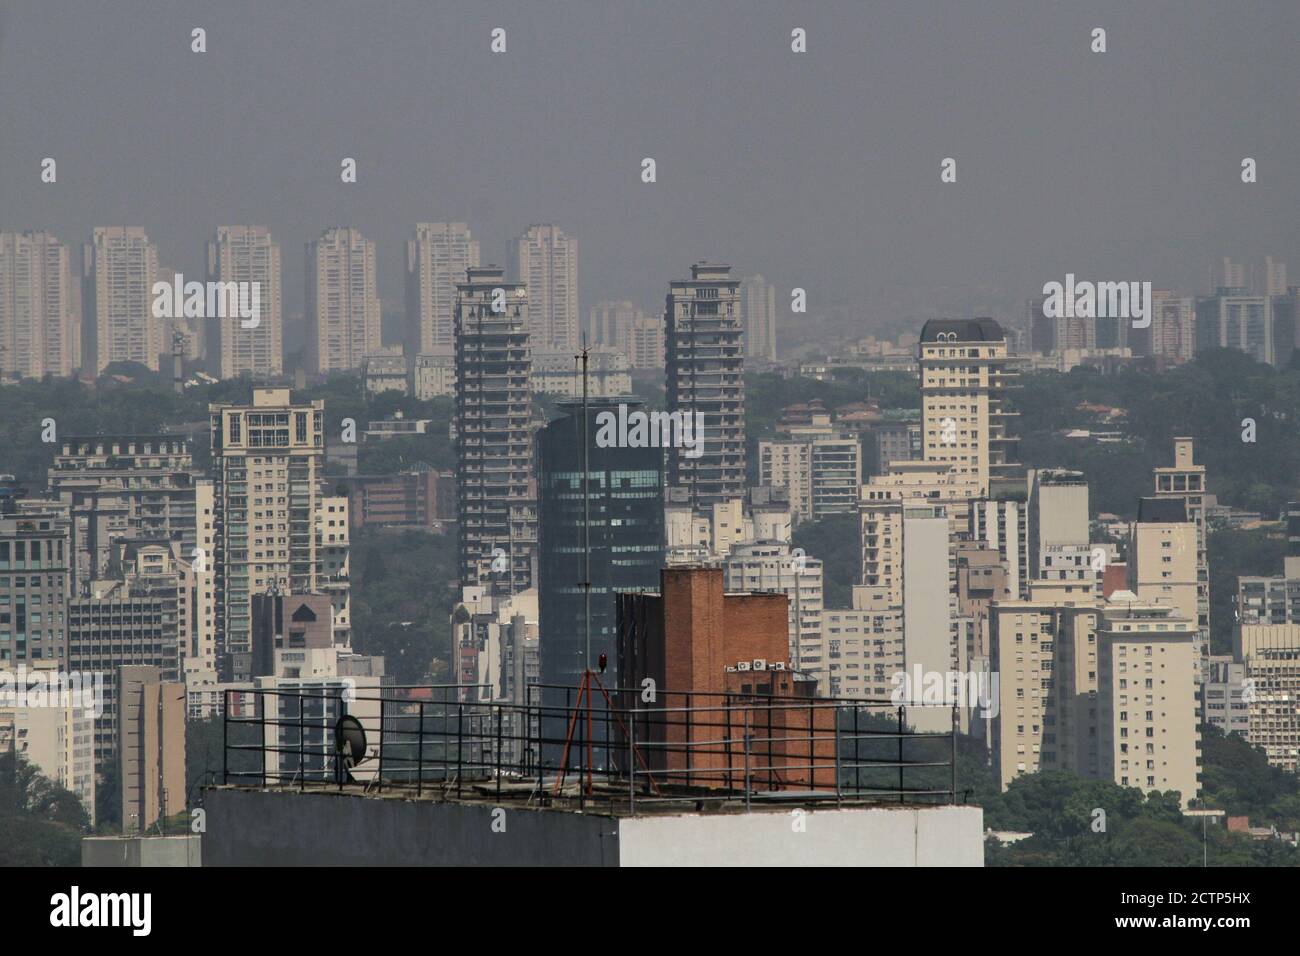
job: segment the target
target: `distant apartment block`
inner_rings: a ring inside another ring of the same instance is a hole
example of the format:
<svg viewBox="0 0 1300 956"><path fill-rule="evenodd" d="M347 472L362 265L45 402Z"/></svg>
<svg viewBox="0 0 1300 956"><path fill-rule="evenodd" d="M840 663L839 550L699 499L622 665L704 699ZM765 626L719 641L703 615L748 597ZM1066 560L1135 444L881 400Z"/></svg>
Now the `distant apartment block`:
<svg viewBox="0 0 1300 956"><path fill-rule="evenodd" d="M410 392L410 385L407 361L400 347L387 347L378 352L366 355L363 360L362 374L365 391L369 394L378 394L390 391L404 396Z"/></svg>
<svg viewBox="0 0 1300 956"><path fill-rule="evenodd" d="M424 468L392 475L358 476L338 480L338 484L347 489L351 522L353 531L366 527L441 533L456 521L456 482L452 472Z"/></svg>
<svg viewBox="0 0 1300 956"><path fill-rule="evenodd" d="M534 350L532 356L533 364L530 382L534 393L562 396L568 398L580 398L583 391L581 365L572 352L541 352ZM613 348L599 346L589 349L588 360L587 389L589 397L612 397L629 395L632 390L629 361L626 354Z"/></svg>
<svg viewBox="0 0 1300 956"><path fill-rule="evenodd" d="M760 275L742 278L740 287L741 305L745 331L746 357L761 361L775 362L777 357L776 340L776 317L775 288Z"/></svg>
<svg viewBox="0 0 1300 956"><path fill-rule="evenodd" d="M420 354L412 360L412 393L415 398L423 401L442 396L451 396L455 394L456 371L454 351L449 350L444 353Z"/></svg>
<svg viewBox="0 0 1300 956"><path fill-rule="evenodd" d="M1251 704L1245 689L1246 665L1235 661L1231 655L1215 655L1208 660L1207 677L1202 689L1204 721L1215 726L1224 734L1238 734L1244 738L1249 736Z"/></svg>
<svg viewBox="0 0 1300 956"><path fill-rule="evenodd" d="M552 224L532 225L513 242L515 277L528 290L525 301L530 338L534 352L573 352L580 344L580 316L578 298L578 241Z"/></svg>
<svg viewBox="0 0 1300 956"><path fill-rule="evenodd" d="M625 353L632 369L662 369L664 365L664 325L662 317L649 315L629 301L602 301L589 309L588 336L589 344L607 346Z"/></svg>
<svg viewBox="0 0 1300 956"><path fill-rule="evenodd" d="M233 378L245 373L263 379L283 372L283 326L280 247L265 226L221 226L207 245L207 278L209 282L230 283L255 283L258 289L259 312L253 319L244 319L236 310L223 317L208 315L205 319L209 373L221 379Z"/></svg>
<svg viewBox="0 0 1300 956"><path fill-rule="evenodd" d="M413 237L406 242L406 314L407 328L406 351L409 356L432 354L451 355L454 348L454 324L458 285L466 281L467 269L479 267L480 248L466 223L417 223ZM436 394L451 394L449 390Z"/></svg>
<svg viewBox="0 0 1300 956"><path fill-rule="evenodd" d="M761 485L786 488L789 492L792 510L798 520L818 520L834 514L848 514L857 512L862 475L861 448L857 438L817 438L810 441L764 441L759 444L759 480Z"/></svg>
<svg viewBox="0 0 1300 956"><path fill-rule="evenodd" d="M92 232L92 240L83 248L83 354L85 364L98 376L110 363L136 362L158 372L160 354L170 351L170 344L165 337L166 323L153 317L153 287L159 274L157 250L142 227L97 227Z"/></svg>
<svg viewBox="0 0 1300 956"><path fill-rule="evenodd" d="M68 247L46 231L29 232L0 232L0 378L41 378L48 374L64 378L75 374L81 364L80 286L75 279Z"/></svg>
<svg viewBox="0 0 1300 956"><path fill-rule="evenodd" d="M899 686L894 677L904 671L903 612L901 607L868 600L870 588L854 587L853 609L826 609L822 614L826 680L818 686L830 697L888 701Z"/></svg>
<svg viewBox="0 0 1300 956"><path fill-rule="evenodd" d="M1248 294L1243 287L1219 287L1213 296L1199 298L1196 303L1196 347L1198 351L1214 348L1226 348L1242 351L1260 363L1272 364L1275 360L1273 334L1272 299L1268 296Z"/></svg>
<svg viewBox="0 0 1300 956"><path fill-rule="evenodd" d="M1250 744L1264 752L1270 765L1291 772L1300 770L1300 683L1300 624L1243 624L1237 638L1236 656L1245 668L1244 678L1250 689L1247 738Z"/></svg>
<svg viewBox="0 0 1300 956"><path fill-rule="evenodd" d="M307 245L306 265L307 339L308 370L324 374L335 371L360 370L365 356L381 349L381 316L377 285L374 243L353 228L331 228Z"/></svg>

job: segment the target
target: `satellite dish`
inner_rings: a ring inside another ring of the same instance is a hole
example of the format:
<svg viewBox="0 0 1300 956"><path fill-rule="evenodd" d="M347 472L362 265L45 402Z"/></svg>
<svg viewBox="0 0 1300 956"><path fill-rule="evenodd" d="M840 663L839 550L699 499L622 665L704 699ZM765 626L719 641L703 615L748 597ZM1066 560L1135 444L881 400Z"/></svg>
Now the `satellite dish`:
<svg viewBox="0 0 1300 956"><path fill-rule="evenodd" d="M366 751L366 736L363 726L354 716L345 714L338 719L334 728L336 763L339 777L346 773L346 782L354 782L349 771L365 759Z"/></svg>

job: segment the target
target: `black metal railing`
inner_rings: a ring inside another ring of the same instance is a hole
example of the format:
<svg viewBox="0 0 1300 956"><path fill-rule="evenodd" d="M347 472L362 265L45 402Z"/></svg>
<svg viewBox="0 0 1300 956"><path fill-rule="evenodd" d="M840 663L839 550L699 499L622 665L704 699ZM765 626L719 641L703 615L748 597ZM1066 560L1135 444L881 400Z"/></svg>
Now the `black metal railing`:
<svg viewBox="0 0 1300 956"><path fill-rule="evenodd" d="M481 685L386 686L364 689L312 686L224 691L222 782L244 786L355 789L457 798L519 799L542 805L604 805L615 812L634 812L660 804L733 802L866 803L957 803L958 708L926 707L926 723L943 722L948 728L925 731L908 726L908 709L889 701L619 688L603 689L593 680L589 689L546 684L528 685L522 701L475 700L491 690ZM365 753L355 763L336 752L335 726L345 714L358 719L366 735Z"/></svg>

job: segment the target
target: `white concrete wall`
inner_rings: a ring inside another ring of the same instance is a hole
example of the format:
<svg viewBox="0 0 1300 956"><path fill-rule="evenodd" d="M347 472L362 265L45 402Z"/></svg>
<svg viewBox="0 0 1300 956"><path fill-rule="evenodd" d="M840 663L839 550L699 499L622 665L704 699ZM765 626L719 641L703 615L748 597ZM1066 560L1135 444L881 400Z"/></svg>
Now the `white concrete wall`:
<svg viewBox="0 0 1300 956"><path fill-rule="evenodd" d="M802 833L795 827L799 820L790 808L745 814L689 814L677 816L650 816L619 820L620 866L983 866L983 809L970 806L810 809L802 817Z"/></svg>

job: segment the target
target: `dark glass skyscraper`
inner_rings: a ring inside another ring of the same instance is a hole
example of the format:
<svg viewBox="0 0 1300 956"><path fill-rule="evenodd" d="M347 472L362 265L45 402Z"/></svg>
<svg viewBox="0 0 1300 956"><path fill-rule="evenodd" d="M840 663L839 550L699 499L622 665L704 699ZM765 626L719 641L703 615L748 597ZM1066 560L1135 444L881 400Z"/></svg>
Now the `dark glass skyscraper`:
<svg viewBox="0 0 1300 956"><path fill-rule="evenodd" d="M564 415L548 424L538 435L539 491L539 644L542 683L576 687L588 663L595 670L601 653L607 654L609 668L601 680L606 688L615 687L616 592L657 590L664 551L663 449L658 447L627 447L627 442L600 448L596 440L602 422L619 415L619 405L627 405L627 415L642 414L636 397L588 399L590 545L591 549L591 660L586 660L584 627L583 494L583 446L581 400L560 402Z"/></svg>

